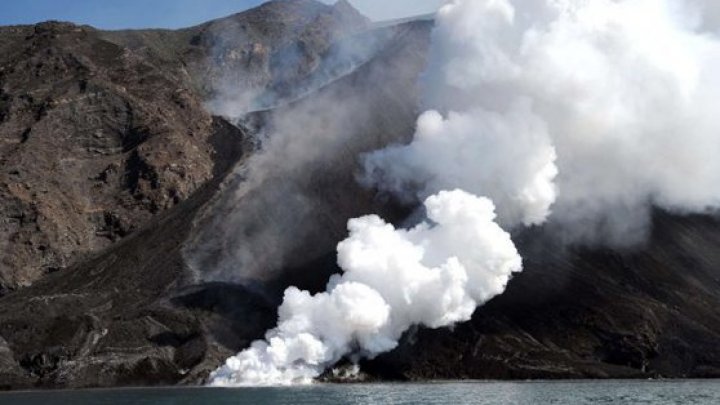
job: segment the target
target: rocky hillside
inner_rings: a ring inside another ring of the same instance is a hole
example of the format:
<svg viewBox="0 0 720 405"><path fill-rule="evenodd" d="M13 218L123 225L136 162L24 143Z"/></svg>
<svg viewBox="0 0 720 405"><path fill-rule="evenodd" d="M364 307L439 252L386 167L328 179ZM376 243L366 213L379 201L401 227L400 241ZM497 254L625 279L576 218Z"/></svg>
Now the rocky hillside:
<svg viewBox="0 0 720 405"><path fill-rule="evenodd" d="M189 78L163 70L133 51L105 40L92 28L50 22L31 27L0 27L0 163L0 212L4 213L0 231L0 293L30 284L44 275L62 270L121 239L141 227L156 214L176 205L213 177L216 152L211 144L215 129L212 118L191 88Z"/></svg>
<svg viewBox="0 0 720 405"><path fill-rule="evenodd" d="M335 244L345 236L345 220L375 211L401 224L412 210L357 184L358 154L409 139L418 111L417 81L423 69L433 22L413 21L375 27L342 0L332 7L311 0L276 0L252 10L187 29L108 32L62 23L0 28L0 247L0 388L200 384L211 370L273 325L281 290L289 284L320 291L335 268ZM472 321L450 330L416 330L406 336L400 349L362 365L369 378L411 379L442 378L720 377L720 317L715 313L720 304L720 222L710 217L679 217L657 212L652 240L638 250L622 251L558 248L541 228L517 236L526 261L525 271L513 280L507 292L478 311ZM265 162L254 153L258 143L286 158ZM210 111L233 115L258 108L266 108L243 117L238 127ZM283 241L282 250L261 241ZM263 174L248 179L248 170Z"/></svg>
<svg viewBox="0 0 720 405"><path fill-rule="evenodd" d="M56 272L43 271L31 279L32 285L7 284L10 290L0 300L0 380L8 387L73 387L185 383L198 383L229 355L259 336L274 323L278 296L271 292L259 295L238 285L211 281L188 264L182 251L186 241L204 241L204 235L212 233L212 223L217 220L215 209L233 196L240 178L231 174L230 168L243 165L255 142L251 135L202 109L195 78L169 67L168 60L153 59L146 54L110 40L112 34L67 24L47 23L57 31L52 41L60 49L84 45L90 40L126 55L163 76L136 78L146 84L141 93L154 102L155 114L148 117L159 119L173 113L178 115L172 123L178 127L187 127L187 132L156 132L114 152L122 162L106 181L119 202L124 195L143 216L104 245L87 245ZM346 217L369 213L379 207L370 191L362 189L354 180L356 156L362 151L370 151L411 134L416 113L416 83L428 44L430 23L420 23L356 35L382 36L387 45L346 76L332 76L332 85L314 92L312 97L276 111L257 113L257 121L272 126L290 123L286 116L318 112L321 106L339 100L359 104L373 98L363 116L364 125L356 125L356 116L335 117L324 111L326 121L332 118L335 128L354 128L345 137L350 141L332 161L303 167L308 173L298 185L327 206L347 207L309 231L323 238L314 242L314 254L292 261L297 271L281 271L272 288L279 288L291 281L282 275L295 273L309 287L320 283L335 268L329 263L314 274L303 276L304 271L312 271L311 262L327 255L344 232ZM168 178L156 176L155 166L137 162L145 172L133 183L127 182L128 172L137 159L135 152L163 143L157 152L170 151L175 138L195 143L194 154L184 153L167 164L179 166L187 159L206 174L188 191L163 200L165 189L174 186ZM68 182L82 180L95 185L95 176L73 177L47 171L57 177L59 193L71 190ZM66 120L111 119L106 110L90 111L85 116L69 109ZM287 15L307 1L269 2L271 9L289 7L282 14ZM112 66L104 65L108 80L131 80L133 76L117 73ZM176 112L173 102L183 94L193 103ZM81 143L86 133L67 132L68 139ZM333 8L315 3L315 7L334 15L342 4ZM20 47L29 39L21 34L9 44ZM51 156L56 149L35 147L29 151L41 151ZM327 175L331 166L335 172L320 184L311 181ZM56 125L46 132L46 139L54 139ZM30 271L10 266L17 274L28 275ZM89 54L86 58L94 64L101 54ZM348 194L328 193L328 189L346 189ZM362 200L348 199L343 195L365 195ZM64 219L63 211L55 211L53 219ZM19 27L7 29L33 31L37 27ZM189 130L204 122L203 132ZM85 41L76 41L72 35L85 35ZM248 15L240 14L230 19L246 19ZM297 126L297 136L302 136L303 126ZM125 85L122 90L130 93L131 86ZM259 188L252 195L263 196ZM164 93L177 98L163 99ZM333 136L327 127L325 137ZM86 136L96 139L93 131ZM75 47L66 52L76 54ZM28 168L41 169L26 163Z"/></svg>
<svg viewBox="0 0 720 405"><path fill-rule="evenodd" d="M218 173L215 160L225 158L229 151L215 149L216 124L203 104L221 90L241 93L246 79L267 90L301 80L315 70L333 39L363 28L369 21L343 2L331 7L312 1L274 1L255 9L185 30L105 32L65 23L48 22L36 26L0 27L0 160L4 169L0 175L0 205L6 217L0 230L0 245L4 254L0 266L0 293L30 284L45 274L66 268L74 262L108 246L137 229L152 216L179 203ZM286 61L295 69L273 64L292 48L302 49L302 60Z"/></svg>
<svg viewBox="0 0 720 405"><path fill-rule="evenodd" d="M248 11L178 31L160 30L138 30L107 32L103 33L104 38L127 47L160 64L167 70L185 72L191 77L195 89L207 100L218 100L238 105L239 109L258 108L253 102L260 104L272 103L296 86L297 82L312 76L327 58L332 46L344 37L366 30L370 25L370 20L360 14L345 0L341 0L333 6L327 6L314 0L275 0ZM277 96L270 99L270 93Z"/></svg>
<svg viewBox="0 0 720 405"><path fill-rule="evenodd" d="M628 251L613 251L602 249L564 249L547 242L550 238L541 230L522 235L521 250L525 259L525 271L513 279L505 293L478 310L471 321L452 330L422 330L407 336L401 349L380 358L365 367L371 374L384 378L413 379L456 378L491 379L615 378L720 378L720 318L716 310L720 304L720 220L701 216L679 217L656 211L654 217L654 230L646 246Z"/></svg>

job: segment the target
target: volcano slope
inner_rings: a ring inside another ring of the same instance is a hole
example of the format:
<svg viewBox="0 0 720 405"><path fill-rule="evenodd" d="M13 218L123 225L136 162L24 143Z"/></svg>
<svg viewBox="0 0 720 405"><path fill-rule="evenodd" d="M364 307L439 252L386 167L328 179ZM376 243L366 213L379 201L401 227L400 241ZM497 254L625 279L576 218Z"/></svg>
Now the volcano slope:
<svg viewBox="0 0 720 405"><path fill-rule="evenodd" d="M138 220L138 225L120 236L109 246L89 247L60 270L43 273L24 284L11 284L0 300L0 379L6 387L79 387L187 383L197 383L234 351L258 337L274 322L277 297L270 293L259 294L237 285L212 281L189 266L182 252L184 241L196 239L211 208L224 199L238 181L230 169L244 164L253 142L246 132L203 110L191 79L170 69L164 70L164 61L150 63L142 54L104 39L105 35L90 28L58 23L47 23L55 30L49 42L60 50L92 41L121 54L128 54L167 81L149 75L135 79L144 83L143 91L157 96L154 112L162 115L164 107L174 112L172 102L161 99L164 92L176 94L173 86L186 85L185 92L193 103L174 124L191 126L195 113L206 119L206 127L193 152L206 151L202 156L186 156L196 167L205 160L205 181L199 182L192 193L182 194ZM364 124L347 136L359 140L348 145L337 159L344 159L321 187L311 182L302 183L330 204L345 204L348 208L323 227L332 226L320 244L314 258L327 256L344 229L345 216L368 213L378 206L371 191L363 190L354 180L357 153L378 148L411 133L416 110L415 83L423 64L429 31L427 23L392 29L387 48L349 76L340 78L308 100L285 109L318 108L316 100L374 96L373 108L366 112ZM138 206L145 198L130 193L124 180L127 170L122 165L108 182ZM173 185L164 178L149 175L138 180L151 192ZM39 27L10 27L22 31L8 46L23 47L29 39L25 33ZM65 180L78 181L87 178L67 176L47 170L47 176L57 176L60 191L70 190ZM343 195L322 190L342 187L349 190L347 195L364 195L363 200L343 199ZM58 131L75 143L84 141L85 132ZM314 178L326 175L329 164L307 168ZM158 132L169 136L197 141L198 134ZM86 111L90 119L103 119L108 113L104 109ZM48 156L72 152L37 148ZM99 56L89 52L84 60L94 64ZM134 149L126 151L114 149L121 157L132 156ZM67 120L85 118L71 110ZM28 159L25 163L29 169L42 170ZM56 132L46 131L43 138L53 140ZM105 66L101 72L113 72L113 66ZM316 278L325 278L332 265ZM151 138L136 146L144 149ZM15 124L16 120L9 116L5 123ZM103 84L114 86L112 77ZM265 118L277 113L258 113ZM72 35L86 35L78 41ZM133 75L119 75L125 81ZM307 264L300 258L297 267ZM165 139L168 150L173 145ZM53 214L62 217L60 209ZM366 89L358 96L358 88ZM79 80L74 75L68 81Z"/></svg>
<svg viewBox="0 0 720 405"><path fill-rule="evenodd" d="M720 374L720 354L715 343L720 339L720 319L714 310L720 302L717 291L720 280L720 221L706 216L680 217L657 211L653 217L653 230L647 244L626 251L580 248L566 249L547 242L553 238L540 229L521 236L519 246L525 261L525 270L512 280L506 292L478 310L471 321L450 330L420 330L406 336L401 348L366 365L365 369L371 374L385 378L406 379L459 378L488 379L619 378L717 378Z"/></svg>
<svg viewBox="0 0 720 405"><path fill-rule="evenodd" d="M281 133L289 140L341 140L319 144L311 159L275 168L257 182L248 182L244 170L253 165L258 135L211 115L202 104L222 90L203 72L231 70L232 50L255 49L256 39L230 46L208 68L198 68L217 48L200 34L213 22L187 30L108 33L61 23L1 28L0 111L3 263L0 308L0 383L4 388L200 384L215 367L273 326L282 289L289 285L321 291L329 275L336 272L334 247L344 237L347 218L377 212L399 224L413 211L356 184L359 154L409 139L419 112L417 82L423 69L432 23L416 22L381 28L382 45L372 55L333 80L312 81L332 47L321 41L303 45L313 57L301 58L292 74L270 69L272 57L262 59L259 70L242 74L278 99L276 88L302 86L302 91L286 90L290 104L246 117L254 129ZM711 377L720 375L719 335L720 221L708 216L680 217L657 211L651 238L642 246L626 251L557 247L546 230L536 229L516 236L525 259L525 271L513 279L507 292L478 310L472 321L449 330L417 330L407 334L398 350L362 364L368 378L395 379L466 378ZM365 35L373 29L342 5L337 9L306 0L289 0L230 17L260 33L301 20L298 30L335 36L333 29L308 29L353 18L348 35ZM251 263L235 253L254 240L235 236L232 230L259 227L285 229L291 237L281 253L272 248L254 249ZM297 30L283 36L268 35L261 46L281 53ZM346 116L327 106L336 102L362 108ZM300 210L291 202L298 194L311 203ZM312 2L314 18L296 13ZM308 82L327 84L318 90Z"/></svg>
<svg viewBox="0 0 720 405"><path fill-rule="evenodd" d="M31 27L1 27L0 98L0 161L3 169L0 175L0 203L4 217L0 230L0 244L3 254L0 264L0 293L30 284L45 274L62 270L93 252L105 248L141 226L152 216L177 204L212 178L214 165L210 139L213 133L213 117L202 108L200 99L194 96L183 78L165 72L124 48L100 39L93 28L50 22Z"/></svg>

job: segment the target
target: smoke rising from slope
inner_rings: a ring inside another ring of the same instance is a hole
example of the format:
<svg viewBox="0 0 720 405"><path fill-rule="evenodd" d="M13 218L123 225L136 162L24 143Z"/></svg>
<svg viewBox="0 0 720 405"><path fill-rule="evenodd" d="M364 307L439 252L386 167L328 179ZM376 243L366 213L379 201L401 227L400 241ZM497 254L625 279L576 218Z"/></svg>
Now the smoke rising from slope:
<svg viewBox="0 0 720 405"><path fill-rule="evenodd" d="M498 222L506 227L538 225L549 219L575 242L634 243L643 238L652 206L683 212L703 212L720 206L720 164L713 157L720 149L720 125L713 115L719 88L714 72L720 61L720 49L713 22L697 11L711 3L672 0L449 0L439 13L425 81L425 105L431 109L419 118L414 142L371 153L366 158L364 181L405 198L426 199L428 221L408 231L397 230L375 216L350 220L350 237L338 246L338 261L345 273L331 279L326 292L314 296L290 287L279 311L279 326L213 374L214 385L248 385L308 382L344 356L369 357L394 348L403 331L415 324L438 328L469 319L476 306L502 292L511 275L521 269L521 260L508 234L495 222L492 199L498 206Z"/></svg>
<svg viewBox="0 0 720 405"><path fill-rule="evenodd" d="M293 287L287 290L279 314L278 326L267 333L265 341L256 341L251 347L232 358L211 376L212 385L273 385L309 382L346 355L369 357L394 349L400 337L412 324L437 328L469 320L476 307L503 291L513 272L521 271L521 259L508 234L494 223L494 207L491 201L457 190L452 192L442 192L427 199L425 204L429 221L408 230L396 229L375 215L349 220L350 236L338 245L338 262L345 272L329 281L327 291L314 296Z"/></svg>
<svg viewBox="0 0 720 405"><path fill-rule="evenodd" d="M438 328L469 320L477 306L503 292L512 274L522 269L522 261L509 235L495 221L495 207L489 199L478 197L461 190L440 192L426 199L427 221L409 230L396 229L375 215L351 220L348 226L351 235L338 245L338 263L343 271L342 275L332 277L325 292L313 295L293 287L288 289L279 312L278 326L267 333L265 340L254 342L250 348L231 358L211 376L211 385L271 385L309 382L346 355L355 360L361 357L371 357L393 349L404 332L414 325ZM528 192L539 195L553 190L544 190L542 185ZM541 168L550 178L555 174L551 161L549 169ZM432 133L433 118L426 116L427 130ZM465 129L477 120L472 118L470 123L461 122L457 127ZM518 106L517 114L527 114L527 106ZM544 146L544 138L538 137L537 145ZM553 152L549 147L548 157L552 162ZM527 127L535 129L534 122ZM503 148L511 151L509 144Z"/></svg>
<svg viewBox="0 0 720 405"><path fill-rule="evenodd" d="M315 62L309 61L310 57L299 51L297 43L274 51L257 43L253 52L249 52L248 62L240 68L232 64L215 82L214 86L218 94L208 102L207 106L213 113L236 120L251 112L267 110L289 105L308 96L338 79L350 74L360 66L372 59L387 43L393 35L393 29L388 28L353 33L330 38L333 44L323 53L322 60ZM218 60L225 58L233 60L235 49L228 50L218 46L214 52L229 52L231 56L218 56ZM232 36L237 43L249 42L240 40L244 34L230 30L230 34L223 31L223 35ZM267 58L267 66L253 59Z"/></svg>
<svg viewBox="0 0 720 405"><path fill-rule="evenodd" d="M185 243L184 256L201 281L261 282L276 280L280 274L300 274L308 262L330 259L335 245L346 236L346 219L381 211L388 219L396 219L374 202L374 193L355 183L360 154L372 151L410 135L416 118L415 103L417 91L414 85L423 68L424 57L429 41L429 27L424 23L420 28L414 25L376 29L342 41L331 49L344 50L343 57L338 59L335 52L327 56L333 60L321 66L338 66L356 59L344 56L363 54L371 60L305 99L266 113L253 113L246 122L254 118L265 133L258 136L260 148L239 165L233 174L226 178L222 191L205 211L191 238ZM363 39L371 44L361 52L350 51ZM321 275L315 288L322 288L324 283ZM368 56L375 47L382 48L375 54Z"/></svg>
<svg viewBox="0 0 720 405"><path fill-rule="evenodd" d="M720 82L716 72L720 66L720 44L710 10L718 7L710 2L662 0L616 1L612 0L512 1L451 1L439 12L429 68L425 78L425 98L428 107L440 110L422 116L414 143L382 150L367 157L365 181L406 197L414 192L419 199L442 189L458 187L493 198L499 208L500 222L507 225L540 223L553 210L551 221L572 242L636 243L645 237L652 205L679 212L702 212L720 206L720 162L713 157L720 149L720 122L715 118ZM554 164L560 173L555 180Z"/></svg>
<svg viewBox="0 0 720 405"><path fill-rule="evenodd" d="M441 190L457 187L478 194L483 193L497 202L502 224L510 226L539 224L544 222L556 197L553 181L557 173L555 165L555 150L551 145L544 122L531 112L529 105L520 103L505 113L498 113L480 109L460 113L450 112L446 120L438 111L425 112L419 119L414 140L410 146L388 148L370 155L365 162L373 181L380 183L384 188L403 193L417 193L423 197ZM478 151L493 151L480 158Z"/></svg>
<svg viewBox="0 0 720 405"><path fill-rule="evenodd" d="M199 228L194 238L187 242L184 251L187 260L198 272L198 276L205 281L260 282L273 280L286 267L296 265L300 248L304 259L314 258L326 253L343 236L335 236L326 244L325 239L332 237L323 231L328 227L325 213L333 209L322 197L313 182L317 172L328 170L334 158L343 155L343 149L351 140L352 130L368 113L362 97L339 103L336 95L328 93L274 116L260 150L251 156L228 177L223 191L208 212L207 224ZM315 246L307 246L306 240L315 240ZM318 253L316 245L323 246L324 250Z"/></svg>

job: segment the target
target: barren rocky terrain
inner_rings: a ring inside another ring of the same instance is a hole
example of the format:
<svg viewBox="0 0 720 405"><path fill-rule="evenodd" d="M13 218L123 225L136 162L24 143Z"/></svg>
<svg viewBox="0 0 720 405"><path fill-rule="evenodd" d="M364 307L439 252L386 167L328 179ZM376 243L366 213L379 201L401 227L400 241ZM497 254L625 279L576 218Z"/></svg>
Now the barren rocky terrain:
<svg viewBox="0 0 720 405"><path fill-rule="evenodd" d="M258 8L183 30L100 31L91 27L56 22L0 28L0 388L104 387L126 385L198 384L227 357L246 346L274 324L282 290L290 284L317 291L336 270L334 245L344 237L347 218L376 212L400 225L414 209L357 184L359 154L410 139L419 109L417 81L424 67L432 26L431 20L376 26L343 1L332 7L310 0L275 0ZM651 239L644 245L626 251L559 247L542 227L515 235L526 261L525 271L513 279L507 292L477 311L472 321L449 330L413 330L395 351L362 365L368 379L501 378L720 377L720 248L720 222L712 216L681 217L657 211ZM339 127L343 129L342 141L298 164L274 168L260 183L247 184L243 172L265 137L280 130L289 138L334 139ZM229 230L265 227L285 233L301 229L280 258L274 250L253 248L252 275L263 275L250 284L234 278L235 252L246 242L234 232L219 231L221 222ZM327 106L337 102L356 107L346 116ZM307 209L297 210L296 195L314 202ZM297 216L297 227L288 228L287 215Z"/></svg>

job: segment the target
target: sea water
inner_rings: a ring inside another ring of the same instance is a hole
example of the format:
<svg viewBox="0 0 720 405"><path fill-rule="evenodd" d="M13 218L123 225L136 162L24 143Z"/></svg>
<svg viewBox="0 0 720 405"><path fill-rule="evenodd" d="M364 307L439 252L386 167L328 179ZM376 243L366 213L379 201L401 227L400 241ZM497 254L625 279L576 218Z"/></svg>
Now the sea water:
<svg viewBox="0 0 720 405"><path fill-rule="evenodd" d="M720 404L720 380L690 380L686 381L569 381L547 382L449 382L406 384L319 384L302 387L218 389L202 388L131 389L29 392L13 392L0 394L0 404L36 404L40 405L59 404L154 404L182 405L195 404L310 404L314 405L335 404L516 404L520 405L551 404L561 405L600 404Z"/></svg>

